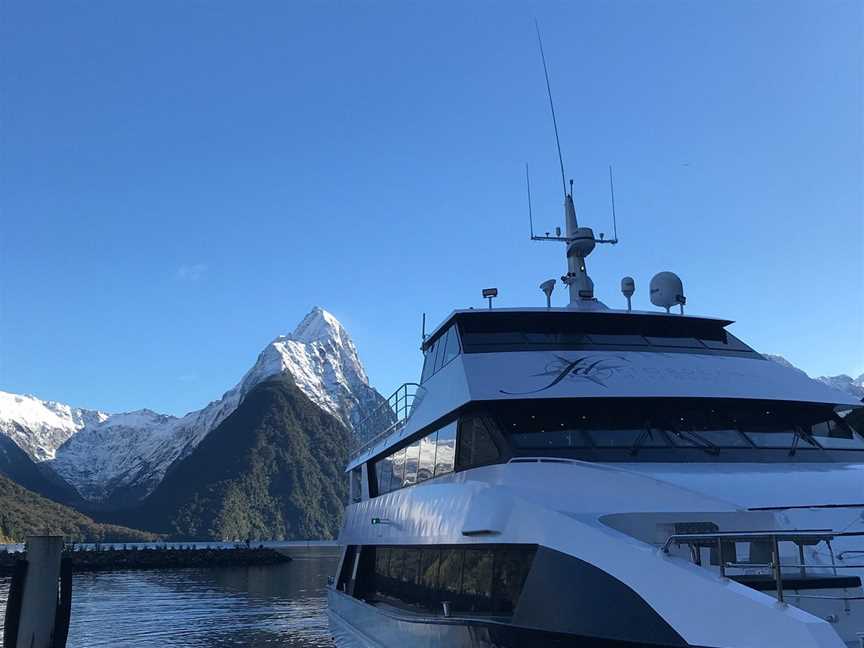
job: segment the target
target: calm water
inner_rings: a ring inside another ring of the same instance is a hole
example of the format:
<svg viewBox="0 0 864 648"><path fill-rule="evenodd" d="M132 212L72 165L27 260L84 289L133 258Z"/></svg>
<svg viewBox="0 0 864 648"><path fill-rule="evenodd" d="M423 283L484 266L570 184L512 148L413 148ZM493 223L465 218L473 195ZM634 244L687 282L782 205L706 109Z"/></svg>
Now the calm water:
<svg viewBox="0 0 864 648"><path fill-rule="evenodd" d="M325 589L327 578L335 572L339 558L317 555L298 555L291 563L272 567L232 568L166 571L133 571L75 575L73 579L73 600L72 619L67 648L131 647L238 648L273 646L296 648L332 647L325 612ZM0 621L3 617L9 584L9 578L0 577Z"/></svg>

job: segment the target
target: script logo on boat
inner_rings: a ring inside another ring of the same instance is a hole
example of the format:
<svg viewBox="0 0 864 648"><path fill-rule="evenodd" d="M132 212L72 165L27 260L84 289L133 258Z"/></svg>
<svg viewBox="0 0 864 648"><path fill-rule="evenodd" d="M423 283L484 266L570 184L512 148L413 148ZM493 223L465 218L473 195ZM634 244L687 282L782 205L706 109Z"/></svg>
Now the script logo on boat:
<svg viewBox="0 0 864 648"><path fill-rule="evenodd" d="M551 388L567 378L592 382L605 388L607 380L619 369L630 363L624 356L593 355L587 355L572 359L555 354L552 362L547 363L542 373L533 374L533 377L553 377L549 383L537 389L521 392L512 392L504 390L499 390L502 394L513 395L538 393Z"/></svg>

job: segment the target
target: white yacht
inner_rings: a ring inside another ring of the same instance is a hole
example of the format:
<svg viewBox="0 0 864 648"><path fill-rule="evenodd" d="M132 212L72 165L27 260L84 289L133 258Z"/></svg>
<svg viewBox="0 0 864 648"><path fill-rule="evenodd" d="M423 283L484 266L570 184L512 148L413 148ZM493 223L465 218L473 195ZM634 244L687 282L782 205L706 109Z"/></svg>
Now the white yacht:
<svg viewBox="0 0 864 648"><path fill-rule="evenodd" d="M543 282L546 308L490 308L486 308L453 311L422 343L424 361L420 382L403 385L369 421L378 430L361 432L349 463L350 499L341 536L344 553L328 593L331 630L339 647L563 647L861 648L864 644L864 441L842 417L861 402L767 359L726 330L731 321L685 314L682 284L673 273L660 273L651 280L650 297L658 312L631 311L632 278L621 281L627 306L617 311L596 300L585 260L598 243L615 242L578 225L571 193L565 185L565 233L533 238L561 241L567 249L567 307L549 305L555 281Z"/></svg>

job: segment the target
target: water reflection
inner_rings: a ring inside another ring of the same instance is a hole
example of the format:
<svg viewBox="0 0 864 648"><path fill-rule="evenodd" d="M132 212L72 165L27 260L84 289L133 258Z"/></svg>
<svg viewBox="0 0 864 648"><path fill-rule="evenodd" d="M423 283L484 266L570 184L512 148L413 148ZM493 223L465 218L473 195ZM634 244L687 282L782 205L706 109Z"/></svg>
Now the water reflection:
<svg viewBox="0 0 864 648"><path fill-rule="evenodd" d="M325 588L327 577L334 573L338 559L333 557L299 557L290 563L269 567L244 567L201 570L137 571L79 574L74 577L72 622L67 648L82 648L155 646L193 648L246 648L277 645L292 648L320 648L332 646L324 612L326 604ZM3 615L9 584L9 578L0 578L0 621Z"/></svg>

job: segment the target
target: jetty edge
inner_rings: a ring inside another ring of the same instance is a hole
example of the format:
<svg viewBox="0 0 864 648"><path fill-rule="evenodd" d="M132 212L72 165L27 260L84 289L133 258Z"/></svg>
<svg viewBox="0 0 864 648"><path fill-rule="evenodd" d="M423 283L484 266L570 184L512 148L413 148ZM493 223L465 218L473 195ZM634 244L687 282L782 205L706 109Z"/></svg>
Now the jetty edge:
<svg viewBox="0 0 864 648"><path fill-rule="evenodd" d="M182 569L195 568L269 566L291 562L292 558L285 552L266 547L200 547L191 545L184 547L136 547L121 549L111 547L103 549L67 548L62 556L70 558L73 572L87 572L133 570ZM12 575L17 561L25 559L26 554L22 552L0 552L0 575Z"/></svg>

